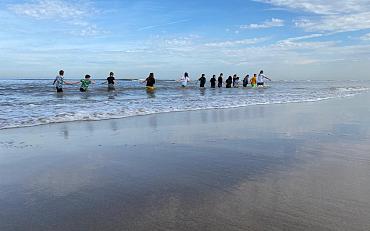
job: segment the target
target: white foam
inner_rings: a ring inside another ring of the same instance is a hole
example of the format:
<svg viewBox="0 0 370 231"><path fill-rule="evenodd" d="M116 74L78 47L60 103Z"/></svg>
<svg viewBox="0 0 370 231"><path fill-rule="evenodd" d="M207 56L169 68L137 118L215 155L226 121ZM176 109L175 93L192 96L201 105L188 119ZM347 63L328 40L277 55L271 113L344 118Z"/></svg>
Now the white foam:
<svg viewBox="0 0 370 231"><path fill-rule="evenodd" d="M108 93L103 89L93 89L89 94L82 94L72 88L66 90L65 95L61 97L52 92L48 91L44 94L40 94L41 90L36 88L34 94L30 93L25 94L21 91L14 93L14 91L5 92L6 98L0 100L0 129L33 126L45 124L78 121L90 121L112 119L161 113L220 108L229 108L244 107L253 105L313 102L342 97L347 97L370 91L370 86L341 86L336 83L327 83L311 81L290 81L273 84L268 88L258 89L208 89L201 91L195 86L180 91L176 82L165 82L160 85L154 96L137 87L135 82L129 82L129 87L120 92Z"/></svg>

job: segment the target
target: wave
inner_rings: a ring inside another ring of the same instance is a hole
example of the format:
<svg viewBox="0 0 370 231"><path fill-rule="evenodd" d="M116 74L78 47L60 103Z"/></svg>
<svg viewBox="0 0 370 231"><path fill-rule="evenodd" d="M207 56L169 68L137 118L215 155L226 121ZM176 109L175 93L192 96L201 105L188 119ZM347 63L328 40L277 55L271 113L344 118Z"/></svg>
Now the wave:
<svg viewBox="0 0 370 231"><path fill-rule="evenodd" d="M5 120L0 120L0 129L6 129L44 125L49 124L70 122L85 121L94 121L127 118L125 117L141 116L153 114L189 111L216 109L223 109L244 107L258 105L282 104L295 103L316 102L336 98L353 96L355 94L348 94L346 95L321 97L306 99L275 100L255 102L241 102L230 105L215 104L213 105L197 105L189 104L181 107L171 106L163 107L165 106L157 107L134 107L130 109L118 107L110 110L104 110L98 111L92 110L73 112L64 112L53 115L38 117L28 117L28 119L7 121ZM35 105L30 105L31 107L35 107Z"/></svg>

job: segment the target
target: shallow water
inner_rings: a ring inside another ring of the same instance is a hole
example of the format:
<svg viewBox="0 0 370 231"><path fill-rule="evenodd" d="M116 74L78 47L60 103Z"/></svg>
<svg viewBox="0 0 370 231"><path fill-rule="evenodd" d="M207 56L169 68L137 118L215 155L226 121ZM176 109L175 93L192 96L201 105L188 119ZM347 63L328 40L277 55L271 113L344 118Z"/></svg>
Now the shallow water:
<svg viewBox="0 0 370 231"><path fill-rule="evenodd" d="M70 86L66 85L63 94L56 94L51 80L0 80L0 129L30 126L60 122L87 120L100 120L165 112L220 108L228 108L262 104L297 103L312 101L317 101L334 98L353 96L370 90L370 81L287 81L269 82L267 87L258 89L247 88L227 89L209 89L199 89L196 83L192 83L187 89L181 89L178 82L170 81L157 81L156 91L147 92L142 84L137 81L119 81L115 91L108 91L107 86L102 84L103 80L97 81L97 84L91 86L88 93L80 93L77 85Z"/></svg>

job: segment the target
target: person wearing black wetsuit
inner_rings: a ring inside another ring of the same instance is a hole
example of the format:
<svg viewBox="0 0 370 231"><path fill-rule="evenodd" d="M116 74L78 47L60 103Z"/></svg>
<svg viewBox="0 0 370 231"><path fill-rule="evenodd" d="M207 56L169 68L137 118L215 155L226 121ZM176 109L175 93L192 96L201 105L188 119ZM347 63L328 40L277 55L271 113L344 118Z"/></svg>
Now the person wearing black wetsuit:
<svg viewBox="0 0 370 231"><path fill-rule="evenodd" d="M223 74L222 72L218 78L218 87L221 88L222 88L223 82Z"/></svg>
<svg viewBox="0 0 370 231"><path fill-rule="evenodd" d="M200 88L204 88L205 86L206 81L205 74L201 74L203 75L197 80L200 82Z"/></svg>
<svg viewBox="0 0 370 231"><path fill-rule="evenodd" d="M233 81L232 77L230 75L226 81L226 88L231 88Z"/></svg>
<svg viewBox="0 0 370 231"><path fill-rule="evenodd" d="M212 75L214 76L210 79L211 87L211 88L215 88L216 84L216 75Z"/></svg>

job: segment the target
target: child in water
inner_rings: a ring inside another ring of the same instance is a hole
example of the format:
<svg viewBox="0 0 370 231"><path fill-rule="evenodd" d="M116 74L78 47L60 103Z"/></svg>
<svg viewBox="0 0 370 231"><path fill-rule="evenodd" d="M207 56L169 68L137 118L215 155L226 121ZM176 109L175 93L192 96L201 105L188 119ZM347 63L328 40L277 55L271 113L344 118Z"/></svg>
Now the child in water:
<svg viewBox="0 0 370 231"><path fill-rule="evenodd" d="M58 77L57 75L53 83L54 86L55 84L56 90L58 93L62 93L63 91L63 85L66 84L68 85L77 84L73 82L68 82L64 80L64 71L62 70L60 70L59 73Z"/></svg>
<svg viewBox="0 0 370 231"><path fill-rule="evenodd" d="M115 73L111 72L110 73L109 77L108 77L106 82L108 83L108 90L115 90L115 86L116 80L114 76L114 74Z"/></svg>
<svg viewBox="0 0 370 231"><path fill-rule="evenodd" d="M257 74L254 74L251 80L250 79L250 83L252 87L256 87L257 83Z"/></svg>
<svg viewBox="0 0 370 231"><path fill-rule="evenodd" d="M90 84L95 84L95 81L93 80L91 80L91 76L89 75L85 75L85 78L80 80L81 84L80 88L80 92L85 92L87 91Z"/></svg>

